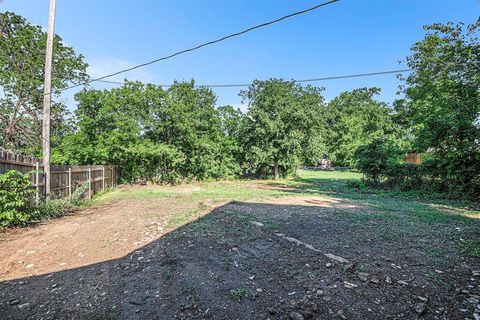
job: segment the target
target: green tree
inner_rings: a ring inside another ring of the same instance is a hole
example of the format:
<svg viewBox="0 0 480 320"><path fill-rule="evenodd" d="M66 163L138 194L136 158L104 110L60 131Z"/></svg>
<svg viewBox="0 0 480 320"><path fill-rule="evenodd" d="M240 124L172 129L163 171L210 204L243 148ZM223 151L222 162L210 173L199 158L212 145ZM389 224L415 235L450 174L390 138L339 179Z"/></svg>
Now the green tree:
<svg viewBox="0 0 480 320"><path fill-rule="evenodd" d="M240 137L244 153L243 160L243 167L247 174L266 176L272 175L277 179L293 171L309 157L321 155L319 144L321 139L317 138L322 134L322 118L324 110L323 98L321 94L321 89L309 86L305 87L295 83L276 79L265 81L254 80L249 89L240 93L241 97L249 103L249 109L245 118Z"/></svg>
<svg viewBox="0 0 480 320"><path fill-rule="evenodd" d="M109 90L85 90L76 95L78 106L76 113L78 122L78 130L64 139L61 147L54 150L54 158L63 163L102 164L115 164L119 166L120 177L126 181L132 181L139 177L158 182L173 182L179 179L195 179L202 180L234 177L238 172L238 165L226 135L222 130L222 121L220 113L215 107L216 97L211 90L204 88L194 88L194 83L176 83L167 90L151 84L146 85L139 82L126 82L123 86Z"/></svg>
<svg viewBox="0 0 480 320"><path fill-rule="evenodd" d="M407 59L407 64L413 71L405 80L405 86L402 88L406 98L397 105L397 110L405 125L410 127L415 137L415 148L419 151L429 151L431 160L427 166L435 181L440 182L440 189L453 192L480 196L480 43L478 37L480 21L467 27L462 24L436 24L424 27L426 34L424 39L413 45L411 54Z"/></svg>
<svg viewBox="0 0 480 320"><path fill-rule="evenodd" d="M367 178L372 180L375 187L379 185L382 177L387 170L391 167L399 164L404 154L404 151L398 143L398 141L391 140L383 138L377 138L366 144L357 147L355 152L356 166L357 169L365 174Z"/></svg>
<svg viewBox="0 0 480 320"><path fill-rule="evenodd" d="M0 86L3 90L3 95L0 99L0 130L1 134L0 147L28 154L39 154L41 143L40 139L43 98L44 65L45 59L46 35L39 26L32 25L22 17L10 12L0 13ZM54 95L52 106L52 142L56 143L59 139L55 137L64 135L70 124L64 120L68 115L67 109L59 97L59 90L66 88L70 85L84 82L87 78L86 69L87 65L83 60L83 55L77 55L71 47L65 46L59 36L55 34L54 41L52 80L52 91Z"/></svg>
<svg viewBox="0 0 480 320"><path fill-rule="evenodd" d="M374 97L380 93L380 88L362 88L347 92L343 92L328 103L326 114L326 138L325 142L327 149L327 153L330 159L335 165L346 166L350 166L355 164L355 159L354 155L357 148L361 145L367 144L376 138L398 136L398 128L393 121L393 111L386 103L375 100Z"/></svg>

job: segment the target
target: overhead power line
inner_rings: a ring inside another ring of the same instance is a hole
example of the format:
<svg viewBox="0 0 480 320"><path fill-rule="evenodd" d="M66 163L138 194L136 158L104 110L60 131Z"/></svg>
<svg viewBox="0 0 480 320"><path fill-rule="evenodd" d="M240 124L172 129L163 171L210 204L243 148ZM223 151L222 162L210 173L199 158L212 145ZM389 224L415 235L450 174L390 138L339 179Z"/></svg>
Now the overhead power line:
<svg viewBox="0 0 480 320"><path fill-rule="evenodd" d="M392 74L397 74L409 72L414 71L411 69L400 69L396 70L392 70L375 72L354 74L334 76L307 79L291 80L297 83L302 83L324 81L351 78L363 77L383 75ZM194 85L194 87L222 88L227 87L247 87L251 84L242 83L244 84L204 84ZM118 84L122 85L124 82L104 80L97 80L101 82L113 84ZM171 84L160 84L156 86L165 87L171 87Z"/></svg>
<svg viewBox="0 0 480 320"><path fill-rule="evenodd" d="M87 84L94 82L100 81L107 78L127 72L149 65L178 56L184 54L188 52L194 51L204 47L218 43L226 40L252 31L261 28L271 25L290 18L299 15L312 11L336 2L341 0L331 0L326 2L325 2L303 10L295 12L267 22L257 25L248 28L242 31L227 35L223 37L207 42L198 45L187 49L182 50L166 56L162 57L140 64L115 72L96 78L89 80L85 83L74 85L66 88L60 91L63 91Z"/></svg>

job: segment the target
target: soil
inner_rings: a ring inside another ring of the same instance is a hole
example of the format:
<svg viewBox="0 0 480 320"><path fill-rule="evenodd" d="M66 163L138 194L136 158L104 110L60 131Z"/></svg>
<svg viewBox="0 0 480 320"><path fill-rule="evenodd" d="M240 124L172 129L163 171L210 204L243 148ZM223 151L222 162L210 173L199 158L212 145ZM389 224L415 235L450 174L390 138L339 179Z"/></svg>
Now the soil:
<svg viewBox="0 0 480 320"><path fill-rule="evenodd" d="M177 228L170 226L169 222L178 212L197 208L198 203L187 203L176 197L140 199L115 199L65 217L27 228L7 230L1 234L0 271L0 318L7 319L342 319L473 319L479 301L480 264L478 259L461 254L452 242L445 241L440 231L412 226L402 229L383 218L377 210L355 201L324 197L296 197L292 196L258 202L231 202L204 205L201 218Z"/></svg>

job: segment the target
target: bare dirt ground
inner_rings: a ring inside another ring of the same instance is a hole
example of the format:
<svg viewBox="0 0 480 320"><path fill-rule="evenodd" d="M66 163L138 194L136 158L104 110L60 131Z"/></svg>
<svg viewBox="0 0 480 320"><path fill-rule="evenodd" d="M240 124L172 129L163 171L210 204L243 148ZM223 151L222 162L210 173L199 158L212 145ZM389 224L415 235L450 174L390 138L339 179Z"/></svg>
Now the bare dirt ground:
<svg viewBox="0 0 480 320"><path fill-rule="evenodd" d="M460 251L451 235L472 223L478 225L478 219L465 217L455 223L426 221L375 206L371 202L307 194L284 194L255 201L225 201L223 197L204 196L193 199L187 196L203 192L198 187L177 187L174 194L158 196L143 192L141 197L127 197L129 190L73 215L26 228L7 230L0 234L0 319L335 319L475 319L480 297L480 260ZM268 188L268 183L245 186L255 189ZM286 186L285 192L295 191Z"/></svg>

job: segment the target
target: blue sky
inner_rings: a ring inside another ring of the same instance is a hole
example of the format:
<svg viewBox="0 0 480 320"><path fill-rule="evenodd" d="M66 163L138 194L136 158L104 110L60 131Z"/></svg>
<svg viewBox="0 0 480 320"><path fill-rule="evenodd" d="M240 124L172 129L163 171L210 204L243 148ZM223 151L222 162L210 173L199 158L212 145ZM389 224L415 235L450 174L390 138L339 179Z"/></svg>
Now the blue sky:
<svg viewBox="0 0 480 320"><path fill-rule="evenodd" d="M461 21L472 24L480 14L480 0L343 0L314 11L215 45L112 78L117 81L127 79L166 84L179 80L195 79L199 84L228 83L248 83L255 79L267 79L273 77L288 79L302 79L397 69L405 66L397 62L406 57L412 44L423 38L422 26L436 22ZM175 1L157 0L85 0L81 1L57 0L56 33L79 53L83 54L90 65L89 72L94 77L169 54L218 37L318 4L324 0L228 0L179 0ZM382 87L381 99L388 102L394 101L399 83L394 74L374 77L334 80L314 83L325 88L325 97L329 100L341 92L367 86ZM25 17L31 22L45 27L47 23L49 0L2 0L0 4L1 11L13 11ZM240 107L239 88L217 88L218 104L229 104ZM72 90L65 95L73 107ZM94 84L99 88L112 87L107 84Z"/></svg>

